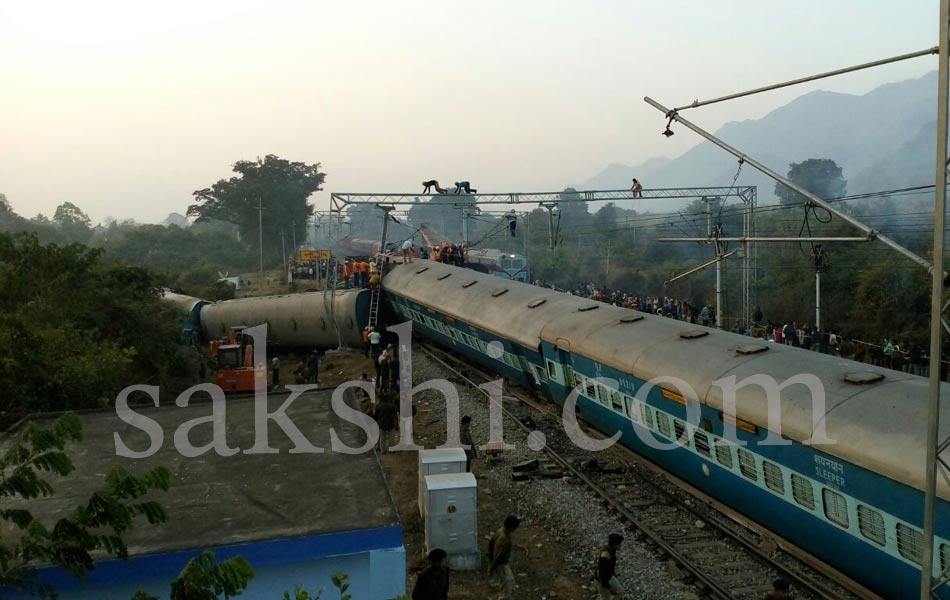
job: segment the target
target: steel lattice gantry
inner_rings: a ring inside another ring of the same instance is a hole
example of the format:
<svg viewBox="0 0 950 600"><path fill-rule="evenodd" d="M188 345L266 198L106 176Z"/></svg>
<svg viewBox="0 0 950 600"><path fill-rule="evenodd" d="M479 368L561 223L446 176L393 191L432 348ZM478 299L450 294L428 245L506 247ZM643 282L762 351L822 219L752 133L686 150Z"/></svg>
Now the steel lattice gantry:
<svg viewBox="0 0 950 600"><path fill-rule="evenodd" d="M331 193L331 213L335 213L342 224L344 208L351 205L375 205L386 213L401 205L418 206L423 199L438 199L439 206L455 206L463 209L475 206L498 205L518 205L533 204L550 210L556 205L582 202L617 201L627 202L653 200L709 200L719 198L723 202L730 198L737 198L744 206L742 239L739 243L743 263L741 313L739 321L748 328L751 321L752 305L755 297L754 216L757 194L756 186L734 186L721 186L642 189L635 194L631 189L613 190L580 190L553 192L524 192L457 194L450 192L442 194L382 193ZM709 243L715 242L711 237Z"/></svg>

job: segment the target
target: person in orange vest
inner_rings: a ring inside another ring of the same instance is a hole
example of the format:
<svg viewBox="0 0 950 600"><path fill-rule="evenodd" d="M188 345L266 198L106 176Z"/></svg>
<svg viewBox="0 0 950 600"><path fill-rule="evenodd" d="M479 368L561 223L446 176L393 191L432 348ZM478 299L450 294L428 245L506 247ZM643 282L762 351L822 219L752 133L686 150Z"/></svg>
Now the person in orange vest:
<svg viewBox="0 0 950 600"><path fill-rule="evenodd" d="M370 264L364 260L360 263L361 269L361 278L362 282L361 287L368 287L369 283L370 273Z"/></svg>
<svg viewBox="0 0 950 600"><path fill-rule="evenodd" d="M342 276L344 280L346 289L350 287L351 267L349 259L345 259L342 268Z"/></svg>
<svg viewBox="0 0 950 600"><path fill-rule="evenodd" d="M353 285L356 289L362 287L361 273L362 271L362 264L360 260L354 260L352 264L353 280Z"/></svg>
<svg viewBox="0 0 950 600"><path fill-rule="evenodd" d="M441 261L441 250L439 246L433 246L432 251L432 259L437 262Z"/></svg>

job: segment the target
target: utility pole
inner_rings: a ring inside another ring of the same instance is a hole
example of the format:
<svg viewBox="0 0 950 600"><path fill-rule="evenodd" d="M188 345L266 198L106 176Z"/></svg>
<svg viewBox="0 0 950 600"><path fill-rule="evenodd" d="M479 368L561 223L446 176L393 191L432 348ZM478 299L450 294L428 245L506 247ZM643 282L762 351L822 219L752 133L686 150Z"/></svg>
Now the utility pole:
<svg viewBox="0 0 950 600"><path fill-rule="evenodd" d="M950 0L940 0L937 119L937 138L935 158L935 205L932 262L930 272L932 279L930 331L930 360L925 495L923 529L922 568L920 598L926 600L932 597L934 584L933 579L936 490L938 471L943 469L945 463L939 460L939 454L946 446L946 442L940 442L940 400L942 341L944 321L944 251L946 208L948 121L948 88L950 76L950 43Z"/></svg>
<svg viewBox="0 0 950 600"><path fill-rule="evenodd" d="M262 203L260 195L259 197L259 243L260 265L260 280L262 285L264 280L263 257L263 239L262 216Z"/></svg>
<svg viewBox="0 0 950 600"><path fill-rule="evenodd" d="M385 254L388 225L390 217L390 212L396 207L392 206L387 206L377 205L383 212L383 220L381 241L380 248L381 253Z"/></svg>
<svg viewBox="0 0 950 600"><path fill-rule="evenodd" d="M815 290L815 326L820 333L821 329L821 298L820 293L821 271L824 266L824 257L821 244L816 244L813 248L813 257L815 268L815 278L816 283Z"/></svg>
<svg viewBox="0 0 950 600"><path fill-rule="evenodd" d="M469 213L467 209L463 208L462 211L462 228L463 242L467 247L469 242L468 227L468 221Z"/></svg>
<svg viewBox="0 0 950 600"><path fill-rule="evenodd" d="M611 245L612 241L608 239L606 251L605 279L605 281L609 279L610 257L611 249Z"/></svg>
<svg viewBox="0 0 950 600"><path fill-rule="evenodd" d="M286 250L285 243L285 233L282 228L280 232L283 261L284 268L288 267L287 266Z"/></svg>
<svg viewBox="0 0 950 600"><path fill-rule="evenodd" d="M712 210L711 203L720 199L717 197L703 197L706 209L707 221L707 235L709 239L713 240L716 257L716 282L715 286L716 304L716 327L721 329L723 328L722 289L722 248L720 240L720 227L717 225L714 239L714 234L711 214Z"/></svg>
<svg viewBox="0 0 950 600"><path fill-rule="evenodd" d="M295 222L295 220L292 220L292 230L293 250L293 254L296 255L298 248L296 241Z"/></svg>
<svg viewBox="0 0 950 600"><path fill-rule="evenodd" d="M549 249L553 250L555 246L554 230L553 215L553 208L557 205L554 203L540 203L540 205L547 209L549 213Z"/></svg>

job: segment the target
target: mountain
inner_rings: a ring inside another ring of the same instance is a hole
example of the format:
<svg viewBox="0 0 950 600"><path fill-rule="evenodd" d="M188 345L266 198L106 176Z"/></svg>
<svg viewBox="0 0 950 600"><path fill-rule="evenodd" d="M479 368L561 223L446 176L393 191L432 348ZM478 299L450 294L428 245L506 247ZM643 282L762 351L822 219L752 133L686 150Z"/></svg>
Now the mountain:
<svg viewBox="0 0 950 600"><path fill-rule="evenodd" d="M808 93L758 119L726 123L715 135L784 176L791 163L813 158L832 158L843 170L850 193L918 185L932 181L937 75L935 71L916 79L883 85L861 96L822 91ZM634 176L646 187L729 186L737 169L737 159L706 140L675 159L654 158L635 166L613 164L576 188L581 189L626 189ZM773 181L746 164L738 180L737 185L757 185L759 202L775 202ZM675 123L672 129L681 135L696 135ZM930 175L923 166L929 160Z"/></svg>

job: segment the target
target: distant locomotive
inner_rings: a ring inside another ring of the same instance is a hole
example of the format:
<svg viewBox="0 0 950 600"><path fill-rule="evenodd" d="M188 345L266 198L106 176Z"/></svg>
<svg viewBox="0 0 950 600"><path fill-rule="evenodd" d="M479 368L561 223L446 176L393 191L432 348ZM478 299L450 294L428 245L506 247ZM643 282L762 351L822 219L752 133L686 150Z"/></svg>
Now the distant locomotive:
<svg viewBox="0 0 950 600"><path fill-rule="evenodd" d="M521 254L510 253L495 249L472 249L467 252L465 265L472 269L511 280L526 282L530 282L527 266L527 259Z"/></svg>
<svg viewBox="0 0 950 600"><path fill-rule="evenodd" d="M577 405L586 421L608 436L620 431L620 442L698 488L831 565L882 596L895 599L918 596L923 541L922 524L927 383L924 378L629 310L550 290L465 271L445 264L424 261L395 267L381 283L394 319L412 321L414 332L450 346L466 356L563 404L572 390L579 390ZM736 415L723 414L723 390L712 382L735 375L737 382L756 374L769 375L780 384L800 373L815 374L825 385L826 410L819 422L835 444L807 445L814 432L811 392L799 383L780 389L782 446L761 443L770 433L765 389L755 384L738 388ZM950 484L938 478L935 554L931 568L937 578L950 567ZM645 382L662 375L687 382L698 395L699 421L688 423L685 398L677 387L662 384L638 395ZM943 386L941 423L950 422L950 395ZM651 436L669 448L661 451L643 441ZM724 438L727 426L735 426L737 444ZM950 590L943 586L939 598L950 598ZM617 387L605 385L604 377L616 381ZM944 449L941 458L950 461L950 451Z"/></svg>

